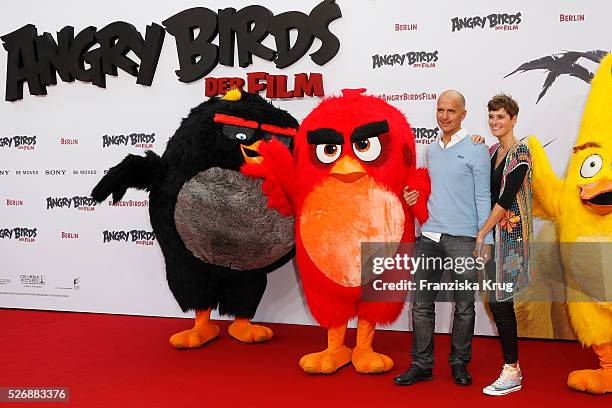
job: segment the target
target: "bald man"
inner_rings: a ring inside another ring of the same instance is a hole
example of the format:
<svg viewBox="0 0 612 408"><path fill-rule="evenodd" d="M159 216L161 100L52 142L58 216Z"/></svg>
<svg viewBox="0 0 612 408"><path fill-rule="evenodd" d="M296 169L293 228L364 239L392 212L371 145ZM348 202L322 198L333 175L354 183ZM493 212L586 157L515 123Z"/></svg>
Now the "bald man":
<svg viewBox="0 0 612 408"><path fill-rule="evenodd" d="M455 303L451 340L451 348L448 360L452 368L452 374L456 384L464 386L472 382L467 366L471 358L471 346L475 323L474 288L477 281L477 269L479 265L473 257L477 233L484 224L490 212L490 159L486 145L473 143L466 130L461 127L467 113L464 96L456 90L446 90L437 99L436 116L442 135L438 140L427 147L427 167L430 175L432 191L427 203L429 218L421 228L422 232L416 247L416 257L422 258L421 267L415 271L414 278L416 285L412 310L413 332L412 365L406 372L394 379L396 385L411 385L420 381L431 380L434 363L435 302L443 273L450 272L450 292ZM418 198L418 193L407 191L404 196L408 204L413 206ZM490 232L485 239L485 243L492 244L493 238Z"/></svg>

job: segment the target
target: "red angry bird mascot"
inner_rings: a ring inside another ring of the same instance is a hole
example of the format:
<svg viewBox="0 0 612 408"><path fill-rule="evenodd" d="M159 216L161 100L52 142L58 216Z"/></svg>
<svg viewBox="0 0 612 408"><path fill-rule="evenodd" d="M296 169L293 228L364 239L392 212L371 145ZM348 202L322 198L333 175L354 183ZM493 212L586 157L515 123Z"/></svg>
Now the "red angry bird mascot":
<svg viewBox="0 0 612 408"><path fill-rule="evenodd" d="M427 218L427 201L430 191L429 178L425 169L416 169L415 143L411 127L401 112L378 97L363 95L364 89L345 89L342 96L327 98L305 118L295 139L294 156L282 145L273 141L260 147L260 153L264 158L264 164L259 166L245 165L241 171L252 176L265 178L261 188L268 197L268 205L278 209L283 215L295 215L296 260L309 309L316 320L328 330L328 347L324 351L306 355L299 362L306 373L331 373L351 362L359 373L381 373L391 369L394 363L389 357L375 352L372 346L376 324L388 324L396 320L403 307L403 302L361 301L361 242L415 242L415 218L422 224ZM353 350L343 345L348 321L358 316L357 343ZM402 191L405 185L420 192L417 203L409 207L403 199Z"/></svg>

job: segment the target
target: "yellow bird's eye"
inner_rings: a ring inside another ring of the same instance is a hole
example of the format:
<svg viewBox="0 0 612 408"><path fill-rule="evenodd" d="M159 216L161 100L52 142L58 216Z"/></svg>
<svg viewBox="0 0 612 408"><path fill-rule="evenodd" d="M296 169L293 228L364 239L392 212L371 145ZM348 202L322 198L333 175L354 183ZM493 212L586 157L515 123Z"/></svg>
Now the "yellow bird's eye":
<svg viewBox="0 0 612 408"><path fill-rule="evenodd" d="M342 149L342 145L330 144L317 144L316 147L316 155L318 160L323 163L328 164L333 162L338 159L341 153Z"/></svg>
<svg viewBox="0 0 612 408"><path fill-rule="evenodd" d="M597 154L593 154L586 158L582 164L581 168L580 173L583 178L589 178L593 177L598 174L601 169L603 165L603 159Z"/></svg>

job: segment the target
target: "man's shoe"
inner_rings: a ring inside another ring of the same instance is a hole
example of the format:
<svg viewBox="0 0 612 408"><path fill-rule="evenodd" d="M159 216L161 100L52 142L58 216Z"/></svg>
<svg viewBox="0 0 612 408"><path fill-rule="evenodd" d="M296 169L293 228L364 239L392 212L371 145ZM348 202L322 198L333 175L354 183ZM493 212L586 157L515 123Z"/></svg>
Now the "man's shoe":
<svg viewBox="0 0 612 408"><path fill-rule="evenodd" d="M421 381L428 381L432 380L432 370L424 370L416 366L412 366L411 368L406 371L402 374L394 378L394 383L401 386L410 385L414 384Z"/></svg>
<svg viewBox="0 0 612 408"><path fill-rule="evenodd" d="M462 386L466 386L472 384L472 379L469 373L468 373L466 365L462 364L457 364L452 366L452 375L454 379L455 384Z"/></svg>

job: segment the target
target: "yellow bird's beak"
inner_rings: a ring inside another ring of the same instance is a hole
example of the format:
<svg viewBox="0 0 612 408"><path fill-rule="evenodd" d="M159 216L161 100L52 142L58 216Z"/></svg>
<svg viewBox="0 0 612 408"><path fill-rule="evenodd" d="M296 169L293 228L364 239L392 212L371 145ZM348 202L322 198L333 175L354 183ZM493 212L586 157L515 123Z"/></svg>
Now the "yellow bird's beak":
<svg viewBox="0 0 612 408"><path fill-rule="evenodd" d="M587 208L595 213L603 216L612 213L612 180L605 178L596 182L577 186L581 189L580 198Z"/></svg>

